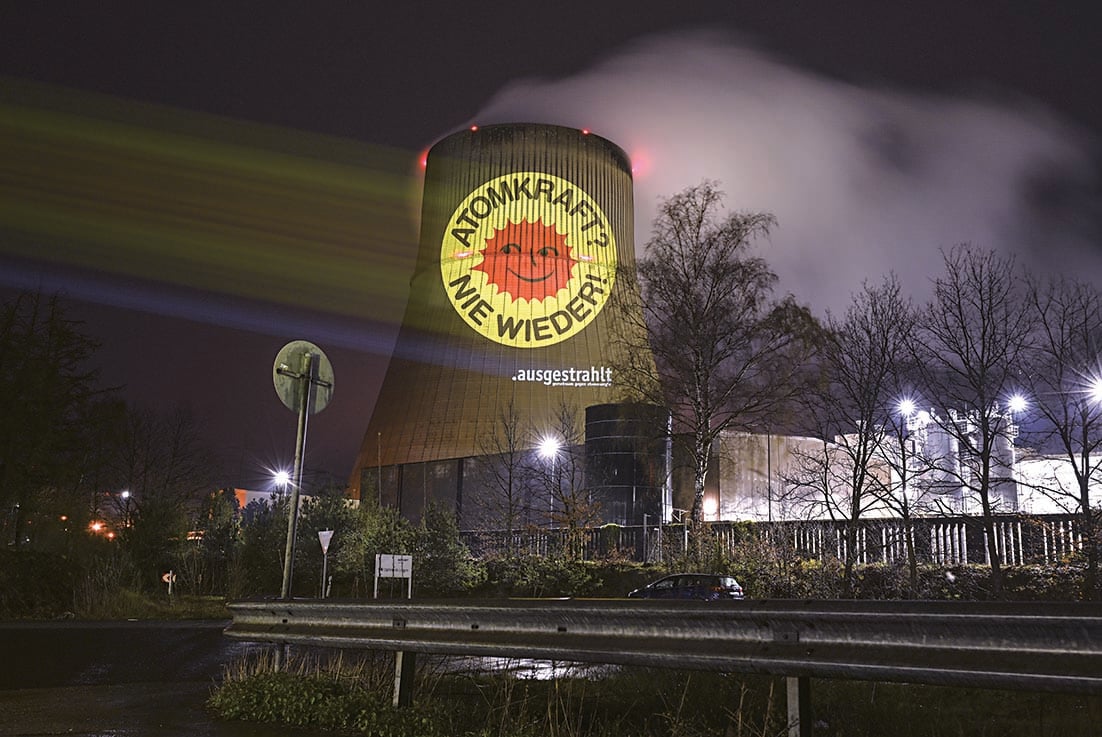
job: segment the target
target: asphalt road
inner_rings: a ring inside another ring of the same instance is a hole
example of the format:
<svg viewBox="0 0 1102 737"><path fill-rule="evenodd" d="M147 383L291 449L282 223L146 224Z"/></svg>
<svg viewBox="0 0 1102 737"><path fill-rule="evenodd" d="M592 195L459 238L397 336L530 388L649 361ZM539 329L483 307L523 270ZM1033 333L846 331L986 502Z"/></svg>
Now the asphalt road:
<svg viewBox="0 0 1102 737"><path fill-rule="evenodd" d="M73 735L89 737L256 737L279 734L297 737L315 737L323 732L215 720L203 706L222 673L223 666L257 646L228 640L221 635L227 621L192 622L52 622L46 623L0 622L0 737L41 737L47 735Z"/></svg>

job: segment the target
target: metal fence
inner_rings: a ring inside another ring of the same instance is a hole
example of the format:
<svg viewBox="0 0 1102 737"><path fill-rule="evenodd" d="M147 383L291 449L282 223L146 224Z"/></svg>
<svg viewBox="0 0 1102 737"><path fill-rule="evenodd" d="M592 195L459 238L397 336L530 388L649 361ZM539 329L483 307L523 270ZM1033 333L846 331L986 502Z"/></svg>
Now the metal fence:
<svg viewBox="0 0 1102 737"><path fill-rule="evenodd" d="M641 526L608 525L579 531L551 528L529 528L513 531L464 531L461 537L477 557L508 553L546 556L562 552L573 543L584 559L604 559L618 557L636 561L653 562L683 554L687 543L687 528L682 523ZM981 518L967 516L914 518L907 525L900 519L872 518L858 522L852 560L864 564L902 564L908 560L908 546L913 545L918 563L949 565L990 563L986 532ZM847 558L847 521L836 520L705 523L709 543L729 553L752 539L783 547L799 557L812 559ZM994 518L995 541L1001 565L1049 564L1058 562L1082 549L1084 542L1077 515L1004 515Z"/></svg>

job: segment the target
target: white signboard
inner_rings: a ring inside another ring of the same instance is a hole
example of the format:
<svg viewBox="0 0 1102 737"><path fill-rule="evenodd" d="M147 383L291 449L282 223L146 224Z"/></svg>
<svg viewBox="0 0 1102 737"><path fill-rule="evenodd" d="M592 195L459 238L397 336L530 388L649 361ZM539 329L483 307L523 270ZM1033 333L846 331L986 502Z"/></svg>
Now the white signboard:
<svg viewBox="0 0 1102 737"><path fill-rule="evenodd" d="M412 556L408 555L376 554L374 592L374 597L378 598L379 578L407 578L407 598L412 598Z"/></svg>
<svg viewBox="0 0 1102 737"><path fill-rule="evenodd" d="M323 555L326 555L328 550L329 545L334 533L334 530L319 530L318 533L319 541L322 549Z"/></svg>

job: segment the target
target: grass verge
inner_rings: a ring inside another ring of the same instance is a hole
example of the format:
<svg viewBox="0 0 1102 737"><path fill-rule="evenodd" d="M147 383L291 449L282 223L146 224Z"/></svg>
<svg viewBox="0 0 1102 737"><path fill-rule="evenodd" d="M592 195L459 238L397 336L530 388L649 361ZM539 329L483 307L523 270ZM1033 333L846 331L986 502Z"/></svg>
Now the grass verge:
<svg viewBox="0 0 1102 737"><path fill-rule="evenodd" d="M331 654L293 655L286 671L277 671L270 655L235 663L207 705L222 718L316 727L381 737L695 737L780 737L786 734L783 678L639 668L610 668L597 678L574 677L543 680L506 675L456 671L455 665L438 661L418 669L415 706L402 710L392 708L393 658L391 653ZM1096 697L947 688L899 684L814 680L815 737L991 737L1102 736L1102 699Z"/></svg>

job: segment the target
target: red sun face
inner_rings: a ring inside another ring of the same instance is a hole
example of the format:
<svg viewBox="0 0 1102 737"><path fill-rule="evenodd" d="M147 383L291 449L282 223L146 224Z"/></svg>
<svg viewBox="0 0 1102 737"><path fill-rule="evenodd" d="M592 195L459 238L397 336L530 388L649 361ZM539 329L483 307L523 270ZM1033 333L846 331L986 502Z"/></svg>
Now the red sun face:
<svg viewBox="0 0 1102 737"><path fill-rule="evenodd" d="M509 293L513 300L541 301L555 294L567 285L577 262L571 255L572 250L565 242L566 236L560 235L555 228L538 221L533 223L522 220L518 223L509 223L504 229L497 229L493 237L487 239L483 253L484 261L471 269L485 272L489 283L496 284L500 291Z"/></svg>

